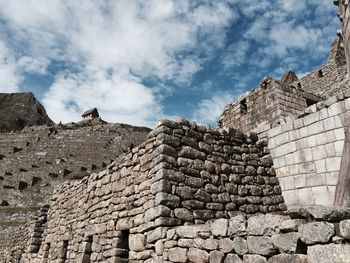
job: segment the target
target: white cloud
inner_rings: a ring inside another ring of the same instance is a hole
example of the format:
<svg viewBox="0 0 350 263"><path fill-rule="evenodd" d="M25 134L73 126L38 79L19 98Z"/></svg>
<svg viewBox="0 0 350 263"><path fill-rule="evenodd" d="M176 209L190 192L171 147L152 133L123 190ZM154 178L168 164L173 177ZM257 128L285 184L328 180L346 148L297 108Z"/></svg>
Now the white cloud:
<svg viewBox="0 0 350 263"><path fill-rule="evenodd" d="M305 71L308 66L314 61L319 61L320 57L326 58L329 49L330 43L335 37L335 33L338 22L335 14L337 9L327 0L308 0L304 1L294 0L276 0L272 4L270 0L262 0L257 3L253 1L246 1L244 5L239 5L240 12L247 18L251 18L245 27L246 29L242 37L228 46L229 53L226 53L223 57L222 63L225 65L224 69L229 73L241 67L241 62L250 69L251 74L257 74L256 70L263 71L269 70L269 74L281 74L281 70L288 70ZM248 42L252 48L247 52L248 48L241 45ZM308 56L304 59L302 56Z"/></svg>
<svg viewBox="0 0 350 263"><path fill-rule="evenodd" d="M58 73L50 89L44 96L44 103L50 116L55 120L69 121L78 119L81 111L91 107L98 107L103 118L115 121L151 126L158 117L163 115L159 93L162 92L163 83L170 80L180 84L189 84L194 74L200 70L215 48L222 46L225 38L223 31L237 15L226 2L211 3L210 1L196 4L184 0L114 1L96 1L30 0L26 1L14 0L2 0L0 4L0 16L6 22L7 30L13 34L12 42L16 44L13 48L21 51L17 59L17 66L20 70L31 73L44 74L51 62L61 62L68 67ZM154 78L160 84L155 88L146 87L142 82L145 78Z"/></svg>
<svg viewBox="0 0 350 263"><path fill-rule="evenodd" d="M222 92L220 93L214 94L213 93L211 98L202 100L198 105L198 109L194 112L193 117L194 120L200 123L209 123L215 126L225 106L226 105L234 100L236 96L231 93L227 92Z"/></svg>
<svg viewBox="0 0 350 263"><path fill-rule="evenodd" d="M40 74L44 74L47 72L46 69L49 63L50 62L46 59L45 61L41 61L34 58L30 56L23 56L19 58L16 65L24 71L29 73Z"/></svg>
<svg viewBox="0 0 350 263"><path fill-rule="evenodd" d="M0 38L0 92L8 93L13 92L17 92L18 90L18 82L19 84L21 78L18 74L14 58L12 53L11 52L4 43L3 43Z"/></svg>
<svg viewBox="0 0 350 263"><path fill-rule="evenodd" d="M224 68L228 69L232 67L233 66L238 66L242 64L246 60L247 52L248 51L250 46L249 42L245 41L239 41L239 42L232 44L231 44L227 47L226 51L223 56L222 61Z"/></svg>
<svg viewBox="0 0 350 263"><path fill-rule="evenodd" d="M140 84L138 79L127 76L114 75L109 77L106 72L97 71L90 75L78 74L59 75L50 90L45 96L43 102L47 109L50 116L55 116L55 121L60 121L67 122L80 120L80 116L81 112L93 107L97 107L103 119L110 121L117 119L121 122L140 125L149 125L155 122L162 112L155 96L151 90Z"/></svg>

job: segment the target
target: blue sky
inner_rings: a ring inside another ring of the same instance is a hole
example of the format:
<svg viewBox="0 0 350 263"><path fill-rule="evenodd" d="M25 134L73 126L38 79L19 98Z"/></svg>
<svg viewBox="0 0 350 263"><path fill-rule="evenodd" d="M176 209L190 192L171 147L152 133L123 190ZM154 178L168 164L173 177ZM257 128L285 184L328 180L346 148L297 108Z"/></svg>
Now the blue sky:
<svg viewBox="0 0 350 263"><path fill-rule="evenodd" d="M218 0L214 1L160 0L107 0L103 1L83 0L25 0L0 0L0 92L11 92L32 91L44 105L50 117L57 122L79 121L81 112L96 106L102 118L111 122L119 122L153 127L160 118L176 119L180 116L214 126L225 105L244 92L256 86L260 79L267 75L279 78L288 70L293 70L300 76L326 61L330 44L336 37L336 31L339 26L336 15L337 9L330 0Z"/></svg>

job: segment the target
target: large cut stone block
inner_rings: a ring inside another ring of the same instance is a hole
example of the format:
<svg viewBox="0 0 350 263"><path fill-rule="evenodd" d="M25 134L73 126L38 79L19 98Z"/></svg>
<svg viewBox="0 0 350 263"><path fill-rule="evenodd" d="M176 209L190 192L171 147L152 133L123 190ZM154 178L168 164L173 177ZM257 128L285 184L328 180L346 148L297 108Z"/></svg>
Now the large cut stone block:
<svg viewBox="0 0 350 263"><path fill-rule="evenodd" d="M277 252L272 242L270 237L264 236L249 236L247 237L247 241L248 249L250 254L255 254L267 256L271 255Z"/></svg>
<svg viewBox="0 0 350 263"><path fill-rule="evenodd" d="M290 219L290 217L281 215L266 214L266 215L253 216L248 219L248 225L247 230L248 234L253 235L272 235L274 230L284 221Z"/></svg>
<svg viewBox="0 0 350 263"><path fill-rule="evenodd" d="M272 257L268 260L268 263L307 263L307 259L306 255L302 255L296 254L293 255L289 254L279 254L281 255L276 255Z"/></svg>
<svg viewBox="0 0 350 263"><path fill-rule="evenodd" d="M332 262L341 263L348 263L350 258L350 245L348 244L329 244L327 245L319 245L309 246L307 251L307 255L308 263L328 263Z"/></svg>
<svg viewBox="0 0 350 263"><path fill-rule="evenodd" d="M187 249L183 248L170 248L168 252L169 261L174 262L187 262Z"/></svg>
<svg viewBox="0 0 350 263"><path fill-rule="evenodd" d="M309 245L320 243L326 243L334 236L335 232L334 225L330 223L326 222L313 222L302 225L299 226L300 239L305 243Z"/></svg>

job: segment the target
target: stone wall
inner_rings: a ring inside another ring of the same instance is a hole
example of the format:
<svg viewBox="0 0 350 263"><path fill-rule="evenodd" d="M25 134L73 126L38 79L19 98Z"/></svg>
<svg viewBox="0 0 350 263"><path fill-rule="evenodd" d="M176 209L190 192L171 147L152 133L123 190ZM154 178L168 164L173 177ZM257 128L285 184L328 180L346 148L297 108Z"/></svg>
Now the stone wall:
<svg viewBox="0 0 350 263"><path fill-rule="evenodd" d="M266 138L268 141L268 145L280 183L287 206L298 205L333 205L335 189L337 184L344 144L344 132L350 121L350 93L342 94L332 97L327 100L311 106L298 116L286 118L284 123L275 127L270 124L262 124L255 130L259 135L260 138Z"/></svg>
<svg viewBox="0 0 350 263"><path fill-rule="evenodd" d="M345 53L343 45L341 38L337 38L332 44L327 62L319 67L313 70L308 74L299 80L293 83L292 86L301 88L307 92L319 95L327 98L335 95L350 88L350 84L349 77L347 73L347 67L345 57Z"/></svg>
<svg viewBox="0 0 350 263"><path fill-rule="evenodd" d="M260 124L266 122L273 123L277 123L286 116L293 114L297 114L304 110L309 104L322 100L322 98L305 92L300 89L291 87L280 81L270 78L264 78L256 89L254 89L247 94L239 98L233 103L227 105L219 120L219 127L230 127L238 129L245 133L255 128Z"/></svg>
<svg viewBox="0 0 350 263"><path fill-rule="evenodd" d="M28 208L18 208L0 207L0 237L1 235L0 244L0 263L11 263L18 262L27 247L27 242L30 237L30 233L32 230L31 224L38 214L39 208L34 207Z"/></svg>
<svg viewBox="0 0 350 263"><path fill-rule="evenodd" d="M350 253L350 210L340 210L324 207L311 207L307 209L295 210L283 215L275 215L271 214L248 216L241 214L229 219L217 219L206 224L181 226L167 229L162 237L155 245L155 250L160 260L148 262L200 262L223 263L326 263L334 262L341 263L349 263Z"/></svg>
<svg viewBox="0 0 350 263"><path fill-rule="evenodd" d="M198 126L185 120L174 122L165 120L160 122L157 128L150 133L146 141L127 154L121 156L106 170L89 176L78 182L65 183L56 190L51 203L45 231L40 238L42 242L38 253L27 253L24 257L25 262L62 262L66 260L77 262L141 262L157 258L156 247L157 241L163 238L169 227L193 223L202 224L212 219L234 217L238 211L247 214L277 212L286 209L278 182L272 167L272 161L263 142L256 143L257 137L253 133L248 137L233 129L217 130L210 127Z"/></svg>
<svg viewBox="0 0 350 263"><path fill-rule="evenodd" d="M332 43L327 63L314 70L299 80L293 72L287 72L284 76L281 81L270 78L263 78L258 87L241 96L234 102L226 106L220 118L218 125L220 127L232 127L240 130L245 133L257 128L261 123L277 124L281 122L286 116L299 114L307 107L317 102L346 91L350 89L350 83L347 71L344 49L340 40L339 38Z"/></svg>

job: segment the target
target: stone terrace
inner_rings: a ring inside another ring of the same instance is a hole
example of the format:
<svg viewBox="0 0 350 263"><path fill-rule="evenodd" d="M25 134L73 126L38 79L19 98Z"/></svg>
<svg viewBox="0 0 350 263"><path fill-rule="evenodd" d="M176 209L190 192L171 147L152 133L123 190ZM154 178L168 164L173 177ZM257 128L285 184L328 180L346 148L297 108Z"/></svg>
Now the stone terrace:
<svg viewBox="0 0 350 263"><path fill-rule="evenodd" d="M104 124L88 125L70 124L68 125L59 125L51 127L45 126L41 126L31 127L16 133L0 133L0 189L1 199L7 201L10 205L21 206L37 206L46 202L52 193L54 187L61 181L77 177L86 175L93 170L102 170L118 155L129 150L134 145L141 143L145 138L150 129L121 124Z"/></svg>
<svg viewBox="0 0 350 263"><path fill-rule="evenodd" d="M155 245L158 240L163 238L168 227L194 223L201 224L216 218L229 218L237 215L237 210L244 214L278 212L286 209L278 182L272 165L272 161L266 151L264 142L256 143L257 137L253 134L247 137L235 130L216 130L183 120L179 122L161 121L156 129L151 132L145 142L128 153L120 157L105 171L93 174L79 182L66 183L55 191L48 215L48 222L42 236L37 236L36 241L32 242L26 257L29 262L63 262L68 259L77 262L133 262L127 260L140 260L138 262L159 258L155 250ZM145 242L145 247L134 247L138 240Z"/></svg>

